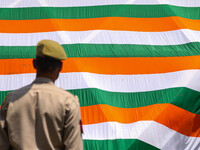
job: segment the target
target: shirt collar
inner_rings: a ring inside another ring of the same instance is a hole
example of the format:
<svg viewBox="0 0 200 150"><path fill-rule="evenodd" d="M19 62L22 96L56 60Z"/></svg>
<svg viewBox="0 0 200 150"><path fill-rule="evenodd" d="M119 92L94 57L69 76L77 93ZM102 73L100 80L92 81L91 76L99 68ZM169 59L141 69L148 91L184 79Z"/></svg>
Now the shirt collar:
<svg viewBox="0 0 200 150"><path fill-rule="evenodd" d="M38 77L32 82L35 83L47 83L54 84L52 80L48 78L42 77Z"/></svg>

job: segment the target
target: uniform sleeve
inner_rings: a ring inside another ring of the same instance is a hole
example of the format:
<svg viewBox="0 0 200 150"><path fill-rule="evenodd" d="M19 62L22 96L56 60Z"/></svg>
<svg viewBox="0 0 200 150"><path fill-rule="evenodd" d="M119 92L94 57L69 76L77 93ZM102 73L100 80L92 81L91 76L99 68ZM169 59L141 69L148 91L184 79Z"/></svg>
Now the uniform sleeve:
<svg viewBox="0 0 200 150"><path fill-rule="evenodd" d="M7 100L8 96L7 96L2 104L2 105L0 109L0 150L9 150L11 148L8 137L7 125L6 124L6 115L8 104L7 105Z"/></svg>
<svg viewBox="0 0 200 150"><path fill-rule="evenodd" d="M64 134L63 141L65 146L65 150L83 150L83 145L81 133L80 120L80 107L79 102L77 97L75 97L71 100L71 103L66 104L66 114L64 130Z"/></svg>

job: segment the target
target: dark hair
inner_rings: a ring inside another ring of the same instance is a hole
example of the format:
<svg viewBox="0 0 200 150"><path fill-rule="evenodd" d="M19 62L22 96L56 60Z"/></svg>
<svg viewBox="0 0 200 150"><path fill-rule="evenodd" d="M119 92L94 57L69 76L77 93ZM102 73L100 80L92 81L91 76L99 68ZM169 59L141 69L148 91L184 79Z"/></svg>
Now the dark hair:
<svg viewBox="0 0 200 150"><path fill-rule="evenodd" d="M59 67L61 64L62 66L62 64L61 60L58 60L50 57L44 56L46 57L38 57L37 55L36 59L36 63L37 69L39 72L48 73L46 72L51 72L55 71L55 69Z"/></svg>

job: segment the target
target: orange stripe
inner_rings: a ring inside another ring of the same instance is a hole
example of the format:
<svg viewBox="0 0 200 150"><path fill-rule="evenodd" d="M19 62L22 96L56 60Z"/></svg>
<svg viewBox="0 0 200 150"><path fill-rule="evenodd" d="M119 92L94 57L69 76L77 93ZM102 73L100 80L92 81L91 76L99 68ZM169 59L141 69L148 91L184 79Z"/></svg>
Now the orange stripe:
<svg viewBox="0 0 200 150"><path fill-rule="evenodd" d="M101 18L79 19L50 19L28 20L0 20L1 27L0 30L1 33L29 33L40 32L63 31L75 31L98 30L113 30L132 31L153 32L168 31L182 29L189 29L196 30L200 31L200 20L195 20L178 17L174 17L152 18L139 18L117 17L106 17L105 18Z"/></svg>
<svg viewBox="0 0 200 150"><path fill-rule="evenodd" d="M188 56L186 57L136 57L114 58L93 58L95 57L87 58L68 58L68 59L64 61L62 72L87 72L101 74L128 74L126 75L133 74L145 74L164 73L184 70L195 69L200 69L200 56ZM13 74L30 73L35 73L35 71L32 65L32 59L0 59L0 74L5 75Z"/></svg>
<svg viewBox="0 0 200 150"><path fill-rule="evenodd" d="M153 120L170 128L178 132L187 136L200 137L200 130L199 126L200 122L200 115L194 114L171 104L158 104L137 108L119 108L103 104L99 105L97 105L81 107L81 114L82 120L84 125L101 123L106 122L116 122L128 124L129 123L133 123L138 121L142 121Z"/></svg>

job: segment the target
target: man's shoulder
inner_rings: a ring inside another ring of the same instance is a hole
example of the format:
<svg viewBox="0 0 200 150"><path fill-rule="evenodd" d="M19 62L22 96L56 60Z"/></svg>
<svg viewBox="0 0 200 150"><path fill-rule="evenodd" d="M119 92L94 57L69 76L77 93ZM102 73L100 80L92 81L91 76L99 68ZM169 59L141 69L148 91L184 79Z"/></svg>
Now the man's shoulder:
<svg viewBox="0 0 200 150"><path fill-rule="evenodd" d="M7 97L9 98L10 97L15 98L13 97L18 98L19 98L23 96L28 95L31 93L36 93L34 92L43 93L43 96L46 92L47 95L58 96L60 98L64 99L68 99L70 101L77 100L77 97L68 91L67 91L52 84L40 84L36 85L34 84L30 84L28 85L23 87L15 90L9 93L8 93Z"/></svg>
<svg viewBox="0 0 200 150"><path fill-rule="evenodd" d="M68 97L74 98L76 96L74 95L68 91L63 89L56 86L55 86L51 89L54 91L58 93L63 95L64 97L64 95Z"/></svg>
<svg viewBox="0 0 200 150"><path fill-rule="evenodd" d="M28 85L27 85L18 89L14 90L7 94L10 95L19 95L25 93L26 93L31 89L32 85L30 84Z"/></svg>
<svg viewBox="0 0 200 150"><path fill-rule="evenodd" d="M4 104L9 103L11 101L15 101L15 100L20 98L27 94L31 87L31 84L28 85L23 87L22 87L18 89L12 91L7 94L4 100Z"/></svg>
<svg viewBox="0 0 200 150"><path fill-rule="evenodd" d="M59 95L59 96L63 97L65 100L66 107L70 107L71 111L73 109L79 108L80 106L78 97L68 91L65 90L56 86L54 86L53 90L55 93L53 94L58 93Z"/></svg>

